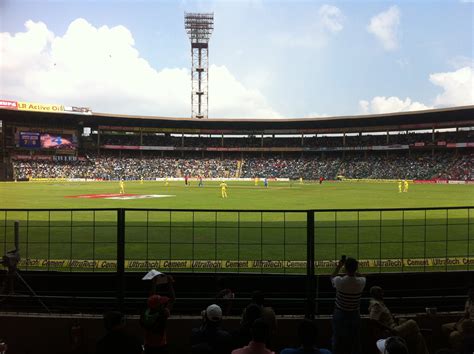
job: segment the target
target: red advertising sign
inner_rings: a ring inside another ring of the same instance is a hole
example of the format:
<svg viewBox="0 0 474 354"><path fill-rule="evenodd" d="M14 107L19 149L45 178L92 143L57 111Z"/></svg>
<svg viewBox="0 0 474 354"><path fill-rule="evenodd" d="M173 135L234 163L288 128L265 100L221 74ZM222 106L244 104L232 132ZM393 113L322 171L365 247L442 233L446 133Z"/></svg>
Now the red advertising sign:
<svg viewBox="0 0 474 354"><path fill-rule="evenodd" d="M16 101L4 100L0 99L0 108L11 109L16 110L18 109L18 105Z"/></svg>

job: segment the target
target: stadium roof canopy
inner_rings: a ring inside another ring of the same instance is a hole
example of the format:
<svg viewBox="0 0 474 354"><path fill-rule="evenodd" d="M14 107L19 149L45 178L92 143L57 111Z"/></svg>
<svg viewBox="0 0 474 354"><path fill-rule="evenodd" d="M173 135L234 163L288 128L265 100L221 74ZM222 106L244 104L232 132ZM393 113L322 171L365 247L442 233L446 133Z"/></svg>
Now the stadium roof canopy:
<svg viewBox="0 0 474 354"><path fill-rule="evenodd" d="M427 110L423 111L368 115L315 118L271 119L208 119L202 120L183 118L118 115L98 113L90 115L24 111L4 109L0 109L0 118L5 126L29 126L63 128L85 127L98 128L106 130L125 130L129 128L149 128L153 130L166 132L206 134L235 133L246 133L250 134L261 133L277 134L365 132L405 130L412 130L465 127L474 126L474 105L461 107Z"/></svg>

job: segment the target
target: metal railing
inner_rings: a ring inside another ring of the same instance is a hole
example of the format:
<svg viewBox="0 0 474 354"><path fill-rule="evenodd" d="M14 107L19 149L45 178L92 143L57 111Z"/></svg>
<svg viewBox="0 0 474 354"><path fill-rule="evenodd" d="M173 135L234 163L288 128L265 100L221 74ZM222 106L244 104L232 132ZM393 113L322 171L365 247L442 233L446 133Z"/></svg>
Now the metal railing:
<svg viewBox="0 0 474 354"><path fill-rule="evenodd" d="M362 272L384 272L470 270L474 262L473 233L474 207L451 207L446 208L303 210L232 210L132 209L0 209L0 252L4 253L13 248L14 221L20 221L20 251L22 259L19 268L27 270L92 271L144 271L155 267L166 271L303 274L309 272L329 274L342 254L358 258Z"/></svg>
<svg viewBox="0 0 474 354"><path fill-rule="evenodd" d="M474 214L471 207L390 209L246 210L120 209L0 209L0 249L4 254L14 247L14 221L19 221L19 248L21 259L18 268L24 270L115 272L117 281L116 298L121 307L125 298L125 271L147 271L154 268L167 272L214 272L275 274L306 274L306 312L309 317L314 316L318 285L314 274L329 274L342 254L357 258L360 263L360 271L366 273L398 272L459 271L471 270L474 259Z"/></svg>

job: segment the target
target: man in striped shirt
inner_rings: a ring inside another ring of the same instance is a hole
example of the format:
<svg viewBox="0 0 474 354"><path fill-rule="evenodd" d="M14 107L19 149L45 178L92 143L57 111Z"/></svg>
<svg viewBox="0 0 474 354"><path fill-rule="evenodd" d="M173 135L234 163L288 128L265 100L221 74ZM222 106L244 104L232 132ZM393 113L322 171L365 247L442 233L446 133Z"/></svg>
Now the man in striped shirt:
<svg viewBox="0 0 474 354"><path fill-rule="evenodd" d="M334 354L360 354L360 311L359 313L361 295L366 283L366 278L361 276L358 272L358 263L356 259L343 256L331 276L331 281L333 286L336 290L336 297L335 308L333 316L333 336L332 341ZM346 275L342 276L338 275L343 266L345 266Z"/></svg>

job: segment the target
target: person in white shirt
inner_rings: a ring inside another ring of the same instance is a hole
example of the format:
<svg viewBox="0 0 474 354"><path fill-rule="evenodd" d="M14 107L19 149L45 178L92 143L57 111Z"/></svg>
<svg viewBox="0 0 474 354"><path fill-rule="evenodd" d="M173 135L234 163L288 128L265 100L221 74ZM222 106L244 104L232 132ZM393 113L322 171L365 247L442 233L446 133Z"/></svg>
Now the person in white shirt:
<svg viewBox="0 0 474 354"><path fill-rule="evenodd" d="M357 272L358 268L358 263L356 259L342 256L337 266L331 276L331 281L333 286L336 290L336 299L332 322L333 326L333 333L332 342L334 354L360 354L360 299L366 283L366 278L362 276ZM345 267L346 275L340 277L339 272L343 266Z"/></svg>

